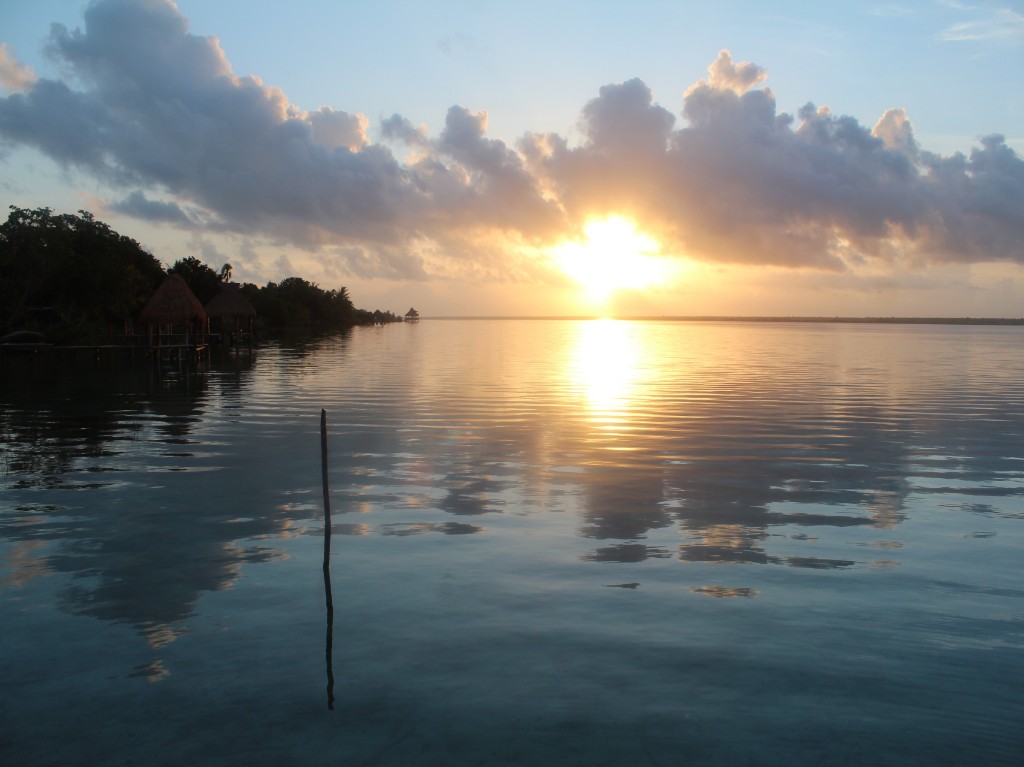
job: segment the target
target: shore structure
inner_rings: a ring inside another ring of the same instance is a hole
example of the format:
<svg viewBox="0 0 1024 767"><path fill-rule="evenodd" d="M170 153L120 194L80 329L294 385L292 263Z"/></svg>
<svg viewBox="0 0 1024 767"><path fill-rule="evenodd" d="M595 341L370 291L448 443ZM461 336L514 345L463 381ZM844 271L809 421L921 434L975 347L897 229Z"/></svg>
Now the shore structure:
<svg viewBox="0 0 1024 767"><path fill-rule="evenodd" d="M251 346L255 337L254 324L256 310L241 292L240 286L236 283L224 283L217 294L208 302L204 308L210 322L209 329L211 334L216 334L223 343L233 346L238 346L244 343Z"/></svg>
<svg viewBox="0 0 1024 767"><path fill-rule="evenodd" d="M46 342L42 337L29 339L29 344L19 337L12 344L6 337L0 345L0 356L35 354L41 353L48 357L56 355L65 360L80 360L84 357L98 362L104 359L122 357L200 362L208 352L209 315L182 277L178 275L169 275L161 284L139 314L138 326L142 328L142 333L135 332L133 324L126 325L124 334L112 338L105 343L57 345Z"/></svg>
<svg viewBox="0 0 1024 767"><path fill-rule="evenodd" d="M197 354L206 349L205 336L209 326L209 318L204 308L182 277L176 273L167 277L140 313L140 323L146 328L146 346L151 349L176 350L179 354L190 351Z"/></svg>

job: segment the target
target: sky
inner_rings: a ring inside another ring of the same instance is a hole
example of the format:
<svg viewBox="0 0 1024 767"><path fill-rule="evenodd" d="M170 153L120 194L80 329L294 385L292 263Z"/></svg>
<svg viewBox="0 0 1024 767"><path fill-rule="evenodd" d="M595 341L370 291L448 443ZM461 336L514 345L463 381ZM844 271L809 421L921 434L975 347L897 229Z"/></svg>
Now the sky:
<svg viewBox="0 0 1024 767"><path fill-rule="evenodd" d="M1024 296L1024 1L935 0L828 3L557 0L504 2L185 0L0 0L0 204L67 212L87 210L167 263L193 255L216 269L230 262L235 280L263 284L297 275L328 289L346 286L357 307L433 316L522 315L1023 317Z"/></svg>

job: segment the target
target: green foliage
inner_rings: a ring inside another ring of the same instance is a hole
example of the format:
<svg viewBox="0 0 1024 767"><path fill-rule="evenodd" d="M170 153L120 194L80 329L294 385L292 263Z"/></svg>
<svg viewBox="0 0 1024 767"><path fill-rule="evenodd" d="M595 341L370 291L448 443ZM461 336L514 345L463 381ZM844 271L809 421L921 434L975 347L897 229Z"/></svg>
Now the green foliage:
<svg viewBox="0 0 1024 767"><path fill-rule="evenodd" d="M119 326L136 315L163 279L163 270L159 262L133 239L119 234L87 212L79 210L79 215L55 214L48 208L30 210L12 206L9 217L0 227L0 324L4 332L24 328L43 330L54 340L102 335L110 325Z"/></svg>

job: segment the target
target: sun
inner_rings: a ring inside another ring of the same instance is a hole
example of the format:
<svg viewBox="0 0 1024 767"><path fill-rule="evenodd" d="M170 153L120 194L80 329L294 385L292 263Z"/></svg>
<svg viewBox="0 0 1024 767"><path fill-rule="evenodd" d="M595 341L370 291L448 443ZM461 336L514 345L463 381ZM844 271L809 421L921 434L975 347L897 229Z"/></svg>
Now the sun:
<svg viewBox="0 0 1024 767"><path fill-rule="evenodd" d="M560 269L582 286L590 302L603 304L617 291L625 289L642 289L666 282L672 277L672 269L668 260L657 255L661 249L660 243L639 230L633 221L618 215L606 218L592 220L584 226L585 241L567 241L555 248L553 254Z"/></svg>

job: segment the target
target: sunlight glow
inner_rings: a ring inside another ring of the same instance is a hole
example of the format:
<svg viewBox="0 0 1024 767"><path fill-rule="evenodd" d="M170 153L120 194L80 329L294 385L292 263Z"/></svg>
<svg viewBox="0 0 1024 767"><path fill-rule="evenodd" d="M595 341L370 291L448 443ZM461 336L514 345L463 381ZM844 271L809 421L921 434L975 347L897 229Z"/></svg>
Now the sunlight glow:
<svg viewBox="0 0 1024 767"><path fill-rule="evenodd" d="M616 291L624 289L641 289L669 281L674 273L669 260L656 255L660 250L660 244L645 233L638 231L634 222L619 216L613 216L605 219L593 220L584 226L585 242L570 241L556 247L553 254L560 268L583 287L592 302L603 303Z"/></svg>
<svg viewBox="0 0 1024 767"><path fill-rule="evenodd" d="M581 322L571 372L573 380L577 382L585 396L590 410L595 420L617 422L629 407L630 399L637 381L640 353L628 322L604 319Z"/></svg>

